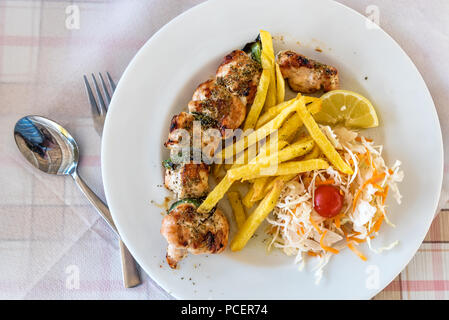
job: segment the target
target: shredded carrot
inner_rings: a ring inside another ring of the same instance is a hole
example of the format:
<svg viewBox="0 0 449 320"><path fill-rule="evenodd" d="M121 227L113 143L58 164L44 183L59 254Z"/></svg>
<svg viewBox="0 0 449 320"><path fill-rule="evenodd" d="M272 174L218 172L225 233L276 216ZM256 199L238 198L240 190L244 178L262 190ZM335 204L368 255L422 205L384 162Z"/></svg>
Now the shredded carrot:
<svg viewBox="0 0 449 320"><path fill-rule="evenodd" d="M321 256L321 254L320 253L312 252L314 251L309 251L306 253L310 256Z"/></svg>
<svg viewBox="0 0 449 320"><path fill-rule="evenodd" d="M341 224L340 217L338 216L333 219L335 219L334 222L336 227L339 228L340 228Z"/></svg>
<svg viewBox="0 0 449 320"><path fill-rule="evenodd" d="M389 186L386 186L384 193L383 191L382 200L382 205L384 205L388 194Z"/></svg>
<svg viewBox="0 0 449 320"><path fill-rule="evenodd" d="M366 156L365 161L365 162L367 165L372 167L371 163L372 163L370 151L369 153L368 149L366 149L367 158Z"/></svg>
<svg viewBox="0 0 449 320"><path fill-rule="evenodd" d="M342 213L339 214L334 217L334 222L336 227L339 228L340 228L341 224L341 220L340 219L345 215Z"/></svg>
<svg viewBox="0 0 449 320"><path fill-rule="evenodd" d="M353 243L348 241L347 244L347 245L351 251L355 252L354 253L358 255L358 257L364 261L367 261L367 258L358 250L357 249L354 245Z"/></svg>
<svg viewBox="0 0 449 320"><path fill-rule="evenodd" d="M369 232L372 233L372 232L376 233L378 232L381 226L384 219L384 215L381 215L375 223L371 231Z"/></svg>
<svg viewBox="0 0 449 320"><path fill-rule="evenodd" d="M382 173L378 175L373 175L373 177L364 182L364 183L361 188L357 191L353 201L353 212L355 211L356 205L359 198L364 188L369 184L373 184L384 178L386 174L384 173Z"/></svg>
<svg viewBox="0 0 449 320"><path fill-rule="evenodd" d="M327 230L325 230L322 235L320 239L320 246L326 251L333 252L331 253L337 254L340 252L337 249L324 245L323 241L327 232Z"/></svg>
<svg viewBox="0 0 449 320"><path fill-rule="evenodd" d="M349 235L348 234L344 232L345 237L348 242L348 239L352 239L359 235L361 235L361 233L359 232L354 232Z"/></svg>
<svg viewBox="0 0 449 320"><path fill-rule="evenodd" d="M365 242L365 239L361 239L354 236L352 236L347 239L351 240L356 241L356 242L361 243Z"/></svg>
<svg viewBox="0 0 449 320"><path fill-rule="evenodd" d="M368 156L369 161L368 164L370 166L376 171L376 168L373 161L370 151L369 152L368 148L365 147L366 152Z"/></svg>
<svg viewBox="0 0 449 320"><path fill-rule="evenodd" d="M392 169L388 169L388 173L391 175L394 173Z"/></svg>
<svg viewBox="0 0 449 320"><path fill-rule="evenodd" d="M303 223L301 221L300 225L297 230L296 233L300 236L305 234L305 231L303 227Z"/></svg>
<svg viewBox="0 0 449 320"><path fill-rule="evenodd" d="M330 179L322 181L320 180L315 182L315 186L326 185L330 185L335 184L335 183L334 179Z"/></svg>
<svg viewBox="0 0 449 320"><path fill-rule="evenodd" d="M317 224L312 218L313 217L309 216L309 220L313 226L317 231L320 234L322 234L322 232Z"/></svg>
<svg viewBox="0 0 449 320"><path fill-rule="evenodd" d="M304 177L306 178L302 178L304 179L302 180L305 187L306 188L308 188L311 182L312 178L308 177Z"/></svg>
<svg viewBox="0 0 449 320"><path fill-rule="evenodd" d="M362 142L362 141L361 137L357 136L355 139L356 141L361 142ZM364 139L368 142L372 142L374 140L367 138Z"/></svg>
<svg viewBox="0 0 449 320"><path fill-rule="evenodd" d="M357 156L359 160L363 159L364 156L365 158L366 154L367 153L362 153L359 152L355 153Z"/></svg>
<svg viewBox="0 0 449 320"><path fill-rule="evenodd" d="M275 232L276 228L276 226L272 226L267 228L267 233L272 234Z"/></svg>

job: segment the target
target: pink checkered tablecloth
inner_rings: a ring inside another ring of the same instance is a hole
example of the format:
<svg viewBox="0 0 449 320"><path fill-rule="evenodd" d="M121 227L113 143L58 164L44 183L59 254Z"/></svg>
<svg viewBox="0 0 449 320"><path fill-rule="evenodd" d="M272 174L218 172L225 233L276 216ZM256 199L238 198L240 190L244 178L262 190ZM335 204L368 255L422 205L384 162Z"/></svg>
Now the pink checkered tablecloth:
<svg viewBox="0 0 449 320"><path fill-rule="evenodd" d="M136 288L126 290L122 286L118 244L113 234L81 194L71 179L45 175L30 167L21 156L16 148L12 133L16 119L28 114L39 114L57 120L75 136L82 150L80 168L81 174L92 188L103 197L100 166L100 139L94 130L83 86L82 74L108 71L117 80L138 49L165 23L202 0L164 0L130 1L99 0L61 1L42 0L12 1L0 0L0 260L0 298L7 299L168 299L172 298L144 274L144 284ZM420 70L433 96L441 122L446 152L445 173L448 169L449 99L449 18L449 2L445 0L339 0L344 4L366 15L378 10L381 25L406 51ZM415 257L396 279L375 298L383 299L449 299L449 230L448 179L446 174L439 211L425 240ZM79 11L79 26L71 17Z"/></svg>

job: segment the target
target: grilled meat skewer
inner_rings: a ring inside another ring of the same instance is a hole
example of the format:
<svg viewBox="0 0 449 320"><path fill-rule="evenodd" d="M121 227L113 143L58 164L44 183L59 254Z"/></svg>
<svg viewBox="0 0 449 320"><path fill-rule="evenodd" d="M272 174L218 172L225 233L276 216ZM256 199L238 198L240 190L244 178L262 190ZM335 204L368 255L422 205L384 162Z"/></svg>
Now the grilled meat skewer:
<svg viewBox="0 0 449 320"><path fill-rule="evenodd" d="M199 85L188 105L189 113L182 112L172 118L168 138L164 145L175 155L184 148L193 147L194 120L201 121L201 151L208 156L212 156L222 138L226 138L226 129L235 129L240 127L246 117L247 105L253 102L262 69L259 63L255 61L243 51L235 50L225 57L223 62L218 68L216 78L208 80ZM206 214L197 213L196 209L200 204L186 198L193 197L197 198L206 195L208 191L208 183L209 167L205 163L195 164L189 158L182 163L173 164L169 159L163 164L166 168L165 177L165 186L174 192L180 200L174 204L162 221L161 232L168 242L166 259L170 267L175 268L180 260L188 254L220 253L224 250L228 242L229 226L227 219L220 210L216 209ZM208 128L217 128L221 132L219 137L204 135ZM191 139L187 143L184 139Z"/></svg>

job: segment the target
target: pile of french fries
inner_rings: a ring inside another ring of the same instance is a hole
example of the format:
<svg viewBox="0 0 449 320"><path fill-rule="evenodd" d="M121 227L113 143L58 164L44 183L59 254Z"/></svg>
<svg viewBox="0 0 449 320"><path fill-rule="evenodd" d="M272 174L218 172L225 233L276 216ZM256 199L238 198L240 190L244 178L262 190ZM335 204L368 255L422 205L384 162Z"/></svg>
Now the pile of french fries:
<svg viewBox="0 0 449 320"><path fill-rule="evenodd" d="M239 251L244 247L260 225L275 207L285 183L302 173L314 170L326 169L330 166L329 162L338 170L347 174L352 174L352 169L341 157L320 129L312 116L321 110L322 101L318 98L299 95L292 99L285 102L285 83L278 65L275 60L272 38L269 32L261 30L260 35L262 46L261 60L263 69L255 98L243 126L243 130L254 129L250 134L243 137L223 150L221 154L222 160L235 156L235 162L231 165L214 164L213 173L214 177L220 181L198 208L198 212L210 212L226 194L233 210L238 229L237 233L231 243L231 251ZM250 184L248 191L242 198L238 190L231 186L242 183ZM266 143L258 149L257 154L250 154L249 147L266 138ZM298 137L299 132L304 124L309 135ZM256 205L251 214L247 215L245 208L248 210ZM277 141L270 141L273 136L277 131ZM224 170L224 177L219 174Z"/></svg>

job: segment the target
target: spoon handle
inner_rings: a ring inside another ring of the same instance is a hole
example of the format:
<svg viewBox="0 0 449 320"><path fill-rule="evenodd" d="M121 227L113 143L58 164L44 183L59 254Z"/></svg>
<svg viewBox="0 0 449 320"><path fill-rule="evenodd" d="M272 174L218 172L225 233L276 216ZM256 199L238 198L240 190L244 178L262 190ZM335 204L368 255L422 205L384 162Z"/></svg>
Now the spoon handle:
<svg viewBox="0 0 449 320"><path fill-rule="evenodd" d="M111 228L115 233L119 236L117 229L114 223L108 207L90 188L78 174L76 169L71 175L80 189L88 199L92 205L96 208L98 212Z"/></svg>
<svg viewBox="0 0 449 320"><path fill-rule="evenodd" d="M80 189L88 199L92 205L96 208L98 212L108 224L115 233L120 237L112 218L109 209L105 203L93 192L75 170L71 175ZM133 287L139 285L141 281L136 262L127 248L124 243L120 239L119 243L121 254L124 287L128 288Z"/></svg>

